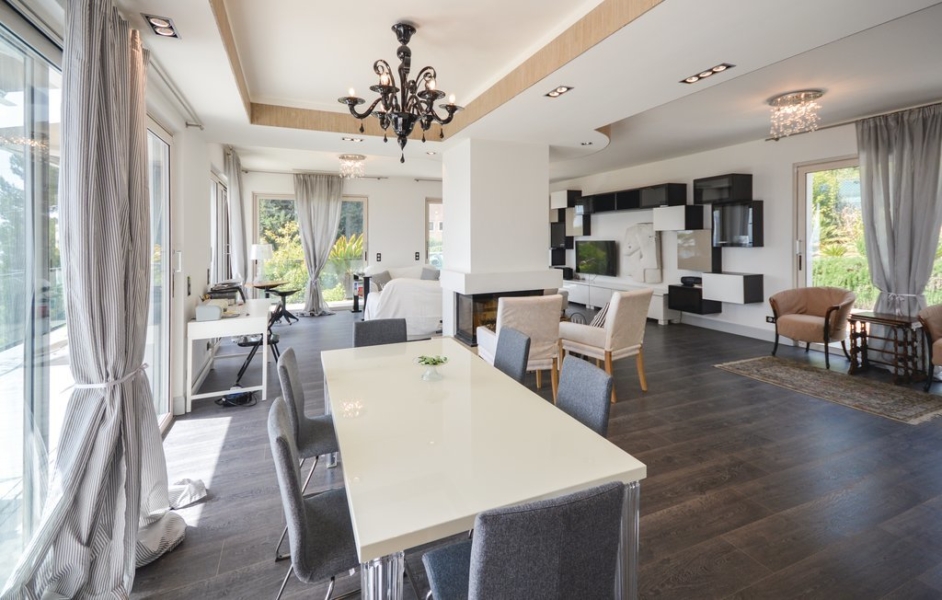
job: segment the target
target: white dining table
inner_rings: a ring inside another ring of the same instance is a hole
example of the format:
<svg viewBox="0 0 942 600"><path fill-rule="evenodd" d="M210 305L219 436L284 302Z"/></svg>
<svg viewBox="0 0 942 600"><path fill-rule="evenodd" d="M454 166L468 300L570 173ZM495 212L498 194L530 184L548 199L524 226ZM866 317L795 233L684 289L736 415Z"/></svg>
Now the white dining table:
<svg viewBox="0 0 942 600"><path fill-rule="evenodd" d="M614 481L625 483L626 491L619 552L619 571L614 584L616 598L637 598L637 581L640 480L646 476L645 465L484 361L451 337L422 341L321 352L327 399L338 439L349 506L361 568L362 598L373 600L397 600L402 597L404 550L472 529L476 515L485 510L544 499ZM423 368L414 361L420 355L446 356L449 362L439 367L440 381L422 381Z"/></svg>

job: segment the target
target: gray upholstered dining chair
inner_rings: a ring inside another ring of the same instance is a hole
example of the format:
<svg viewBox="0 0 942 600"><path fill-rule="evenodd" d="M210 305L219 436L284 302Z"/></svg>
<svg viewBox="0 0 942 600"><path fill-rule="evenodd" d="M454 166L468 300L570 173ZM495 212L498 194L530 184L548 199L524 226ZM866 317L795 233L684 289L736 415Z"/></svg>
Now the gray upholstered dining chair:
<svg viewBox="0 0 942 600"><path fill-rule="evenodd" d="M334 429L332 417L328 415L310 418L305 415L305 400L295 353L293 348L288 348L282 353L277 365L277 369L283 397L285 401L289 420L300 460L298 465L299 469L307 458L315 459L301 489L303 493L312 477L320 456L340 452ZM276 560L287 559L288 555L278 554L287 532L287 526L281 536L276 547Z"/></svg>
<svg viewBox="0 0 942 600"><path fill-rule="evenodd" d="M306 583L330 579L326 599L331 600L336 574L346 572L352 573L359 563L345 489L332 490L313 496L303 497L300 482L298 453L286 402L280 396L272 403L268 420L268 433L284 511L288 526L288 535L291 552L291 563L275 599L280 598L292 573Z"/></svg>
<svg viewBox="0 0 942 600"><path fill-rule="evenodd" d="M353 331L353 347L360 347L405 342L407 341L407 331L406 318L394 318L392 319L378 319L366 321L355 321Z"/></svg>
<svg viewBox="0 0 942 600"><path fill-rule="evenodd" d="M624 493L624 486L616 481L598 487L551 499L482 512L476 517L473 539L430 551L422 559L429 578L432 597L436 600L507 600L523 598L538 598L542 600L570 600L576 598L613 598Z"/></svg>
<svg viewBox="0 0 942 600"><path fill-rule="evenodd" d="M560 376L557 404L559 408L603 437L607 435L610 407L610 400L614 379L604 371L581 359L568 355L564 360Z"/></svg>
<svg viewBox="0 0 942 600"><path fill-rule="evenodd" d="M494 366L522 384L526 375L530 344L530 338L519 331L510 327L504 327L499 334L494 359Z"/></svg>

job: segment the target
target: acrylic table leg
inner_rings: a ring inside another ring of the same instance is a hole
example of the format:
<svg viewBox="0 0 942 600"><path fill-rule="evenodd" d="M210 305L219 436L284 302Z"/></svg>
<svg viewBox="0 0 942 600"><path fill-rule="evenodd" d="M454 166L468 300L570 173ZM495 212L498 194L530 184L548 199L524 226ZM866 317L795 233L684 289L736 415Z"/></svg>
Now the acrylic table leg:
<svg viewBox="0 0 942 600"><path fill-rule="evenodd" d="M325 379L324 386L324 397L325 415L329 415L332 414L329 392L327 384ZM326 468L334 468L337 466L338 462L339 453L334 452L327 455L326 462Z"/></svg>
<svg viewBox="0 0 942 600"><path fill-rule="evenodd" d="M361 596L363 600L401 600L403 596L404 551L393 553L361 564Z"/></svg>
<svg viewBox="0 0 942 600"><path fill-rule="evenodd" d="M638 600L638 570L639 536L640 482L633 482L626 485L626 491L622 517L615 586L615 600Z"/></svg>

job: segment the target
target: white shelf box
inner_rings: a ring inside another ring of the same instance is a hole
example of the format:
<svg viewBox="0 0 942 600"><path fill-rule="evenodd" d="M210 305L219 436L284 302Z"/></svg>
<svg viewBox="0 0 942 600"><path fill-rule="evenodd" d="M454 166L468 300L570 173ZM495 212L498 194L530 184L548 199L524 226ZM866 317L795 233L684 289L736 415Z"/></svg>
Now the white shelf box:
<svg viewBox="0 0 942 600"><path fill-rule="evenodd" d="M703 272L702 280L703 299L737 304L758 303L765 301L763 280L763 274L728 273L709 273Z"/></svg>
<svg viewBox="0 0 942 600"><path fill-rule="evenodd" d="M712 222L709 205L679 205L675 206L658 207L653 209L653 222L655 231L670 231L710 229Z"/></svg>

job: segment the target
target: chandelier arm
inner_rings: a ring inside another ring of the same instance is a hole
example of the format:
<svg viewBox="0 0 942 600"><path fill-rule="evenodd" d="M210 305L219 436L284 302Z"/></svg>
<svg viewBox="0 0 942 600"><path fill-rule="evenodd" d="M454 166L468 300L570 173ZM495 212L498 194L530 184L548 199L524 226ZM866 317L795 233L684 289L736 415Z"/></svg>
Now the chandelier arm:
<svg viewBox="0 0 942 600"><path fill-rule="evenodd" d="M382 85L382 78L384 74L390 78L389 84L396 88L396 80L395 75L388 63L384 59L379 59L374 62L374 71L380 78Z"/></svg>
<svg viewBox="0 0 942 600"><path fill-rule="evenodd" d="M356 104L351 103L347 104L352 115L361 120L366 118L370 116L373 112L376 106L382 101L382 96L373 101L365 111L361 113L357 112L356 108Z"/></svg>
<svg viewBox="0 0 942 600"><path fill-rule="evenodd" d="M418 73L415 80L417 84L421 81L429 80L429 79L437 81L437 73L435 69L431 66L424 66Z"/></svg>
<svg viewBox="0 0 942 600"><path fill-rule="evenodd" d="M443 118L438 115L434 107L430 107L429 113L436 122L442 125L447 125L452 121L457 110L457 107L451 110L446 109L448 113L447 117Z"/></svg>

